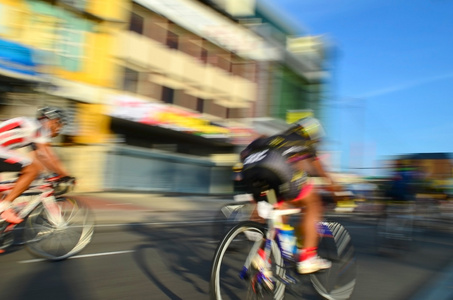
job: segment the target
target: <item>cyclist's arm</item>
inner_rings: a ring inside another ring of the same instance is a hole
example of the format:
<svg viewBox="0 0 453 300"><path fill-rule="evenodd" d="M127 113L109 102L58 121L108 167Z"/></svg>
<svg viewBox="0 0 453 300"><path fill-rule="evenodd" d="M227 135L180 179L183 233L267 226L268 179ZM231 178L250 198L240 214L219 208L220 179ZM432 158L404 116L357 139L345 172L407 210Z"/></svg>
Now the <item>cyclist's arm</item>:
<svg viewBox="0 0 453 300"><path fill-rule="evenodd" d="M60 160L53 150L49 143L36 143L34 146L36 159L47 169L60 175L61 176L69 176L69 174Z"/></svg>
<svg viewBox="0 0 453 300"><path fill-rule="evenodd" d="M332 191L336 191L341 190L341 187L337 185L333 179L326 171L323 165L319 159L320 158L314 157L311 161L312 165L315 169L318 175L326 180L328 185L329 185L332 190Z"/></svg>

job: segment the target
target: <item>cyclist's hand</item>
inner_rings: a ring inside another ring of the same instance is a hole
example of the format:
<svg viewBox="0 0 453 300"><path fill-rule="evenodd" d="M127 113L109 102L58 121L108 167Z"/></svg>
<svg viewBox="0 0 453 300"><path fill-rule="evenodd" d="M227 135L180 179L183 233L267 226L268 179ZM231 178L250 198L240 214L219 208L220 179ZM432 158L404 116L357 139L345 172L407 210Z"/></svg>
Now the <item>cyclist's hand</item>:
<svg viewBox="0 0 453 300"><path fill-rule="evenodd" d="M344 190L342 185L335 184L335 183L331 185L331 188L334 193L339 192L345 191Z"/></svg>
<svg viewBox="0 0 453 300"><path fill-rule="evenodd" d="M75 185L76 181L76 178L71 176L64 176L60 178L59 177L59 181L65 183L67 183Z"/></svg>
<svg viewBox="0 0 453 300"><path fill-rule="evenodd" d="M323 188L326 188L324 189L335 194L337 192L343 191L343 187L342 186L335 183L327 185Z"/></svg>

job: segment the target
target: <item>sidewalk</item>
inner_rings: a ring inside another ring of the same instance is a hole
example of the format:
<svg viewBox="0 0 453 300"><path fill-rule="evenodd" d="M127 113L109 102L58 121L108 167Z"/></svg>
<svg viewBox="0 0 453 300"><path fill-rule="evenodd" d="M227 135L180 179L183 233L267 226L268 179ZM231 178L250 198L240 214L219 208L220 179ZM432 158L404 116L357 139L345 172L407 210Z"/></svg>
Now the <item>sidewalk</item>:
<svg viewBox="0 0 453 300"><path fill-rule="evenodd" d="M188 220L200 219L207 220L214 217L221 206L234 201L233 195L202 195L175 193L170 193L116 192L94 192L90 193L73 193L71 196L78 199L86 203L95 211L97 223L113 223L156 222ZM332 208L325 212L325 217L344 218L367 223L375 223L379 215L379 209L372 207L368 207L364 209L344 211ZM449 218L445 215L429 221L430 226L434 229L445 231L449 231L452 229L453 217Z"/></svg>
<svg viewBox="0 0 453 300"><path fill-rule="evenodd" d="M97 224L119 224L143 222L175 222L183 220L194 220L199 219L208 220L214 217L220 207L224 204L234 201L232 196L225 195L221 196L181 194L136 193L118 192L97 192L93 193L75 193L70 196L77 199L87 204L95 213Z"/></svg>

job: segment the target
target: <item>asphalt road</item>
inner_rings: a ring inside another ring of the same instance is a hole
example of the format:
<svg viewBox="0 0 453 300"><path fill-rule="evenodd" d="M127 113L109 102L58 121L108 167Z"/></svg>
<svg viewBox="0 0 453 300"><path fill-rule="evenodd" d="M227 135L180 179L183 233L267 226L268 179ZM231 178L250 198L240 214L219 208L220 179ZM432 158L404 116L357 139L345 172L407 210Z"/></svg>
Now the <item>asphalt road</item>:
<svg viewBox="0 0 453 300"><path fill-rule="evenodd" d="M122 209L111 213L107 219L106 210L96 209L102 217L96 228L95 234L91 244L78 255L70 259L59 262L43 261L32 256L19 245L0 257L3 277L0 283L1 299L17 300L26 299L67 299L71 300L140 299L208 299L209 276L211 261L217 242L212 239L212 224L213 210L223 203L204 200L193 201L178 215L172 210L166 211L148 206L145 213L140 203L128 200L121 205L121 201L116 202ZM418 300L429 291L445 278L443 273L453 260L453 240L451 232L419 232L417 236L418 246L401 257L390 257L377 254L374 239L374 225L370 222L361 222L342 219L342 222L351 234L357 254L358 268L357 284L351 300ZM307 289L305 299L320 299ZM122 213L126 209L131 213L127 221ZM114 222L114 215L119 213L121 221ZM136 209L138 215L134 217L132 212ZM189 198L177 200L184 203ZM439 297L431 299L452 299Z"/></svg>

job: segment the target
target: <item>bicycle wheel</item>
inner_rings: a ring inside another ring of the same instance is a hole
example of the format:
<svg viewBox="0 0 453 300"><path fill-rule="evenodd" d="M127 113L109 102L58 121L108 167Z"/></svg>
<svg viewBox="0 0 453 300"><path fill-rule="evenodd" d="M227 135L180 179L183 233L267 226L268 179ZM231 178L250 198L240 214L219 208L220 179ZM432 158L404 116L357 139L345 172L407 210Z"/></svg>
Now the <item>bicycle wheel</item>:
<svg viewBox="0 0 453 300"><path fill-rule="evenodd" d="M9 223L3 222L0 224L0 249L2 253L9 247L14 244L14 236L12 231L6 232L5 231L5 230Z"/></svg>
<svg viewBox="0 0 453 300"><path fill-rule="evenodd" d="M62 197L57 199L56 203L60 209L63 222L57 225L51 222L47 211L41 203L29 216L26 221L24 235L27 245L28 250L33 254L40 257L51 260L62 260L74 255L79 252L87 246L91 240L94 230L94 216L89 208L81 202L75 200L70 198Z"/></svg>
<svg viewBox="0 0 453 300"><path fill-rule="evenodd" d="M210 290L210 298L219 300L224 299L283 299L285 290L285 285L280 281L275 279L275 285L272 291L263 288L257 280L258 272L251 264L251 259L256 256L257 251L262 244L265 238L266 231L263 225L252 221L245 221L236 225L228 232L220 243L215 252L211 271ZM285 272L280 251L276 243L272 243L271 252L272 273L274 277L284 278Z"/></svg>
<svg viewBox="0 0 453 300"><path fill-rule="evenodd" d="M323 222L319 224L321 239L317 249L320 256L329 260L332 262L332 268L311 274L310 277L313 286L320 295L326 299L333 300L342 300L349 299L353 292L356 281L356 260L355 253L351 238L347 230L341 224L334 222Z"/></svg>
<svg viewBox="0 0 453 300"><path fill-rule="evenodd" d="M248 207L251 206L250 201L237 201L229 203L222 206L219 210L214 218L214 224L212 234L214 240L221 240L232 227L242 221L248 220L252 209Z"/></svg>

